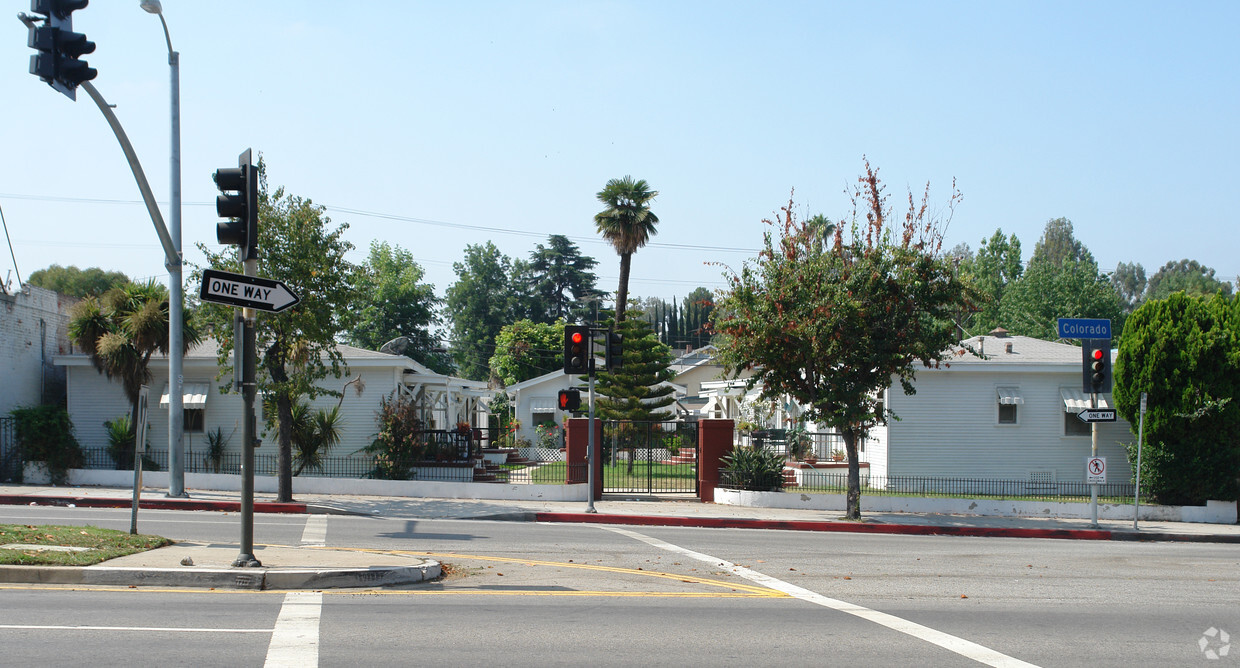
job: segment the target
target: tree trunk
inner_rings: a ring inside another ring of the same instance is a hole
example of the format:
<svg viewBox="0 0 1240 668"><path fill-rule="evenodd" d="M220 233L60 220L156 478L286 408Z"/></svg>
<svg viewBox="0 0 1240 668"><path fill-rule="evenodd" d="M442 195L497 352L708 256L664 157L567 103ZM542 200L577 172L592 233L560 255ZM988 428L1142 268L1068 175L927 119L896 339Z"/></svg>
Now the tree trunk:
<svg viewBox="0 0 1240 668"><path fill-rule="evenodd" d="M623 322L627 303L629 278L631 262L631 253L623 253L621 255L619 283L618 287L615 312L616 312L615 324L618 325Z"/></svg>
<svg viewBox="0 0 1240 668"><path fill-rule="evenodd" d="M860 520L860 486L859 465L857 449L857 432L851 427L842 431L848 463L846 506L846 519L855 520Z"/></svg>

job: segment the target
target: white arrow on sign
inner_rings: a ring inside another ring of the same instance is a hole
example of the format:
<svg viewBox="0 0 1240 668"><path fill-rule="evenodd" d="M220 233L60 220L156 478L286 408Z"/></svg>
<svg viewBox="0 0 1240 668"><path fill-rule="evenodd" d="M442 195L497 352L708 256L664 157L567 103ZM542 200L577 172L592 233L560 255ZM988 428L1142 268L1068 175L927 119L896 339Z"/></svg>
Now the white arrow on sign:
<svg viewBox="0 0 1240 668"><path fill-rule="evenodd" d="M213 270L204 270L200 295L201 300L236 306L252 308L269 312L280 312L300 302L299 297L280 281Z"/></svg>

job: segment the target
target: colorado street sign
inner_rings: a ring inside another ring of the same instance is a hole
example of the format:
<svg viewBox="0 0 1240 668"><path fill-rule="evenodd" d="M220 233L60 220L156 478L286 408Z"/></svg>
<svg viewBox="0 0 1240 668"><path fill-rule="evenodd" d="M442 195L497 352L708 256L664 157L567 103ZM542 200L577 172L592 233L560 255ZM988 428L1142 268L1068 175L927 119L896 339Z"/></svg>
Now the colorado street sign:
<svg viewBox="0 0 1240 668"><path fill-rule="evenodd" d="M199 297L204 301L257 309L268 312L280 312L300 302L299 297L280 281L207 269L203 271L202 284Z"/></svg>
<svg viewBox="0 0 1240 668"><path fill-rule="evenodd" d="M1108 319L1058 318L1058 337L1064 339L1111 339L1111 323Z"/></svg>
<svg viewBox="0 0 1240 668"><path fill-rule="evenodd" d="M1076 415L1080 420L1087 423L1100 422L1113 422L1117 420L1117 414L1115 409L1084 409Z"/></svg>

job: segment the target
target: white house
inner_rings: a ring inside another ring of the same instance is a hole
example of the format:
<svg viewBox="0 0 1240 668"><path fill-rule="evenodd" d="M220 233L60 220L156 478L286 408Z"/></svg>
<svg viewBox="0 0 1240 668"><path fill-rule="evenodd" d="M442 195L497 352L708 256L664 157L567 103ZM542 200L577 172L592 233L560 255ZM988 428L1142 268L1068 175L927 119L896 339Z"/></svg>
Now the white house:
<svg viewBox="0 0 1240 668"><path fill-rule="evenodd" d="M67 335L70 307L79 300L25 283L17 293L8 293L0 283L0 379L0 417L6 417L12 409L37 405L41 403L57 403L64 395L64 371L54 367L52 361L55 355L69 352L72 348Z"/></svg>
<svg viewBox="0 0 1240 668"><path fill-rule="evenodd" d="M485 415L490 393L485 384L437 374L408 357L340 345L348 373L337 379L330 375L318 382L322 388L343 392L343 397L322 396L310 404L314 408L341 405L341 440L330 456L346 456L370 444L377 432L376 416L381 400L395 392L405 393L423 405L429 429L450 429L461 421L485 427ZM186 463L206 453L206 433L219 428L229 441L226 451L239 452L243 403L241 395L230 391L231 374L221 376L213 340L192 348L184 357L183 397ZM97 371L86 354L55 356L54 363L67 369L68 407L78 439L85 448L103 448L108 444L104 422L129 413L130 407L120 385ZM152 451L167 450L168 389L166 356L156 355L150 361L149 441ZM259 433L265 447L275 442L275 434ZM264 426L260 415L259 430Z"/></svg>
<svg viewBox="0 0 1240 668"><path fill-rule="evenodd" d="M989 335L971 338L963 342L984 355L982 359L963 351L943 369L917 369L914 395L905 395L898 383L887 391L888 406L900 418L875 429L868 447L872 475L1022 480L1032 483L1084 482L1086 457L1091 454L1091 427L1076 416L1091 404L1089 395L1083 393L1081 347L1020 336L1009 336L1001 329ZM1132 475L1123 443L1136 441L1126 421L1099 423L1099 455L1107 459L1107 483L1129 483ZM1098 407L1111 407L1111 396L1099 395Z"/></svg>

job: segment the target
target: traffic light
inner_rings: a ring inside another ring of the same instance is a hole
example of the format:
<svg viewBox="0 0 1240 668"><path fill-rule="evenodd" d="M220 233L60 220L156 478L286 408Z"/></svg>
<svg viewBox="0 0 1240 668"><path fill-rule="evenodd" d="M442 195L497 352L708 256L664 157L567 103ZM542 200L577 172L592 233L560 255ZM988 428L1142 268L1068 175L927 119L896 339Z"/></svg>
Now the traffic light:
<svg viewBox="0 0 1240 668"><path fill-rule="evenodd" d="M1083 391L1087 393L1106 393L1112 390L1112 375L1110 339L1086 339L1082 341L1083 373Z"/></svg>
<svg viewBox="0 0 1240 668"><path fill-rule="evenodd" d="M564 342L564 372L568 374L589 374L589 360L591 353L590 327L581 325L567 325L565 329Z"/></svg>
<svg viewBox="0 0 1240 668"><path fill-rule="evenodd" d="M251 162L251 150L247 149L238 157L238 168L220 168L213 175L213 179L221 192L216 201L217 215L231 219L217 224L217 241L224 245L235 245L241 247L243 259L257 259L258 240L257 189L257 169Z"/></svg>
<svg viewBox="0 0 1240 668"><path fill-rule="evenodd" d="M560 390L558 394L558 405L560 410L572 412L580 410L581 400L581 395L579 390L571 389L566 390Z"/></svg>
<svg viewBox="0 0 1240 668"><path fill-rule="evenodd" d="M38 52L30 57L30 72L70 98L76 100L76 87L82 83L95 78L98 72L80 57L95 51L95 44L87 39L85 34L72 32L72 13L87 6L89 0L31 0L31 12L39 16L32 17L21 15L22 20L28 24L28 45ZM44 24L40 26L34 23L41 20Z"/></svg>
<svg viewBox="0 0 1240 668"><path fill-rule="evenodd" d="M607 335L606 354L606 367L609 372L615 369L620 369L623 365L623 356L622 335L614 331L608 331Z"/></svg>

